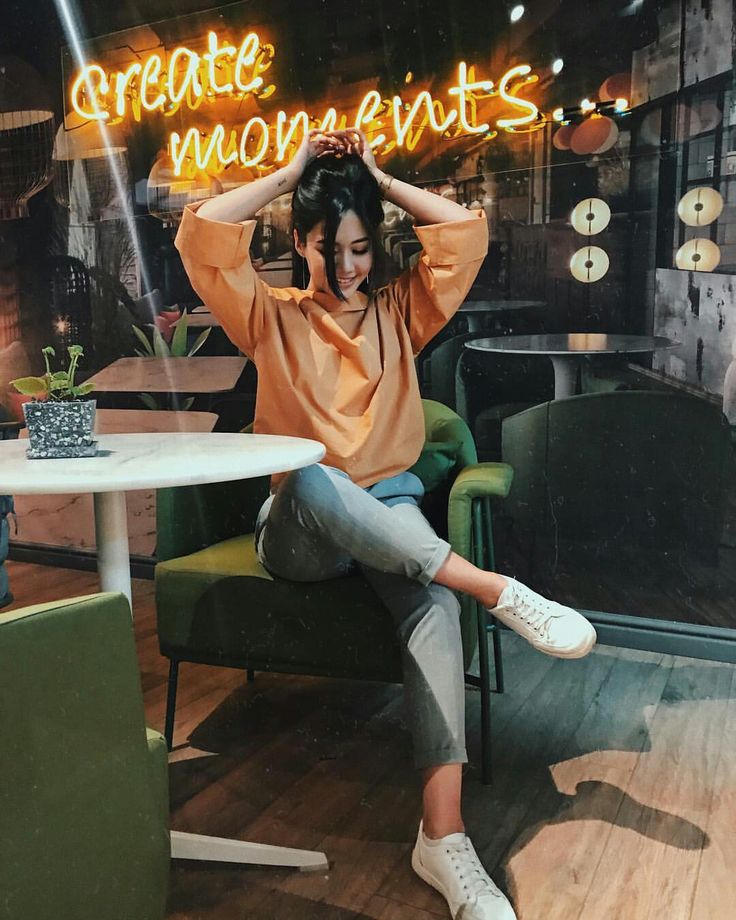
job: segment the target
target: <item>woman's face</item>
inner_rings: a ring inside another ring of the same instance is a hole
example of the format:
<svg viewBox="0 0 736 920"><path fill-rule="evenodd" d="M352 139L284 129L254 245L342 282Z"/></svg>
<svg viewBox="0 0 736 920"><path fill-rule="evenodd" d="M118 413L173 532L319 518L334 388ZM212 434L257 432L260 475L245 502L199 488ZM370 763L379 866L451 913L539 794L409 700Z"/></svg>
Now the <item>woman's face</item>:
<svg viewBox="0 0 736 920"><path fill-rule="evenodd" d="M335 266L339 286L344 296L348 298L355 292L370 272L373 262L373 254L369 236L362 222L353 211L347 211L338 226L335 243ZM332 293L327 278L324 257L324 220L311 229L307 235L306 241L302 242L294 230L295 245L298 253L305 258L310 272L312 289L325 293Z"/></svg>

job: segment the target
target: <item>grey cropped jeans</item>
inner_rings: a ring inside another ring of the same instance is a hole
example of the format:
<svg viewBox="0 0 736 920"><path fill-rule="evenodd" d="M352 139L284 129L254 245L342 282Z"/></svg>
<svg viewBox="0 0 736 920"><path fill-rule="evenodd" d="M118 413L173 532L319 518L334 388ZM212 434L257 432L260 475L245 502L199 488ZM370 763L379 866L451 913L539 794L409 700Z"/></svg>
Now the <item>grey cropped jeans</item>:
<svg viewBox="0 0 736 920"><path fill-rule="evenodd" d="M406 472L365 489L358 486L343 472L317 463L288 474L260 510L256 527L256 544L260 560L271 573L296 581L318 581L342 576L359 569L393 616L402 650L405 704L412 734L415 765L419 768L467 761L465 743L464 675L458 600L451 590L432 581L450 552L450 545L435 533L418 506L424 490L417 476Z"/></svg>

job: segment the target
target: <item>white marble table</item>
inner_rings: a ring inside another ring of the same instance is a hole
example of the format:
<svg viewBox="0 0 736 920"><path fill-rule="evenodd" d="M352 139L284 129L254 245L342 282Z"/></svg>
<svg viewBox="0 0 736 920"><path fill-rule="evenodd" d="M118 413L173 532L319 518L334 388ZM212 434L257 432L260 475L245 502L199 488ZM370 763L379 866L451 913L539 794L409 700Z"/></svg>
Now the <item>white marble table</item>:
<svg viewBox="0 0 736 920"><path fill-rule="evenodd" d="M465 347L476 351L527 355L536 354L549 356L554 367L555 389L555 400L574 395L578 368L581 357L586 355L640 353L652 352L662 349L679 347L680 343L662 336L649 336L595 333L571 333L564 334L522 335L475 339L465 343Z"/></svg>
<svg viewBox="0 0 736 920"><path fill-rule="evenodd" d="M89 492L60 494L16 494L15 503L18 527L13 529L12 543L81 550L87 552L96 550L94 526L93 496ZM212 432L218 420L216 413L192 411L169 411L145 409L106 409L97 407L95 415L95 436L152 432ZM131 555L153 557L155 553L156 535L156 506L154 489L127 491L126 496L129 548ZM26 438L28 433L26 427L20 431L20 438Z"/></svg>
<svg viewBox="0 0 736 920"><path fill-rule="evenodd" d="M325 447L317 441L281 436L226 433L156 433L100 435L98 456L91 458L28 460L25 455L27 440L0 441L0 494L63 494L84 491L93 493L98 566L102 591L122 591L131 602L131 588L125 491L231 481L289 471L322 460ZM286 866L320 870L329 866L323 853L171 831L172 857L249 864Z"/></svg>

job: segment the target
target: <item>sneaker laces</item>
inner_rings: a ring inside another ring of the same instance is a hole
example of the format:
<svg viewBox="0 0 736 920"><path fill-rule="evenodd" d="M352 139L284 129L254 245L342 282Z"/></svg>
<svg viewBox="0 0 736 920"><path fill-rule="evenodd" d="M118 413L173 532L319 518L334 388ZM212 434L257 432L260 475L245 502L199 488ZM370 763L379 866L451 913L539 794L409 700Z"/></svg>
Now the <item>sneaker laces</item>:
<svg viewBox="0 0 736 920"><path fill-rule="evenodd" d="M464 842L450 847L446 847L446 852L450 855L450 859L458 874L459 880L463 888L465 902L470 905L478 903L481 898L489 896L496 898L504 898L502 894L489 877L467 837Z"/></svg>
<svg viewBox="0 0 736 920"><path fill-rule="evenodd" d="M549 630L550 624L553 619L558 618L560 614L556 611L555 606L552 602L542 597L532 599L519 592L516 596L516 600L513 611L520 619L531 627L541 638L551 640Z"/></svg>

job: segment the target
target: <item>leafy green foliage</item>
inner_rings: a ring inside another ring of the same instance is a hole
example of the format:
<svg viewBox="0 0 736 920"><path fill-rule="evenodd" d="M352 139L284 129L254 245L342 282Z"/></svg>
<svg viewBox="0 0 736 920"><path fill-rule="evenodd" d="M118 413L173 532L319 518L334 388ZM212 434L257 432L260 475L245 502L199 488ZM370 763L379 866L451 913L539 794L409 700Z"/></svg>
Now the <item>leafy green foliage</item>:
<svg viewBox="0 0 736 920"><path fill-rule="evenodd" d="M149 325L151 332L151 340L141 328L135 325L132 326L133 331L143 347L144 351L136 350L136 354L142 357L190 357L196 354L204 344L211 332L211 328L205 329L197 338L191 348L187 351L187 343L188 321L185 311L176 325L170 346L165 340L159 329L154 325Z"/></svg>
<svg viewBox="0 0 736 920"><path fill-rule="evenodd" d="M55 349L51 346L47 346L42 349L46 368L45 374L41 376L30 376L18 378L10 381L17 391L23 395L31 396L35 400L71 401L87 395L95 388L92 383L75 384L75 377L79 360L84 354L82 346L78 345L72 345L67 348L69 359L67 370L51 371L49 359L56 357Z"/></svg>
<svg viewBox="0 0 736 920"><path fill-rule="evenodd" d="M206 329L198 335L191 347L187 352L188 315L184 311L180 319L176 324L170 344L166 342L159 328L151 324L147 327L152 331L150 339L144 330L134 324L132 328L143 349L135 349L136 354L140 357L184 358L194 356L202 347L211 333L211 328ZM152 394L142 393L139 398L147 408L154 409L162 408L157 400ZM185 410L190 408L194 401L192 396L180 403L169 396L167 403L177 402L175 406L167 404L164 408L180 408Z"/></svg>

